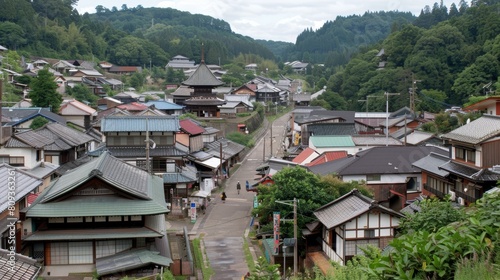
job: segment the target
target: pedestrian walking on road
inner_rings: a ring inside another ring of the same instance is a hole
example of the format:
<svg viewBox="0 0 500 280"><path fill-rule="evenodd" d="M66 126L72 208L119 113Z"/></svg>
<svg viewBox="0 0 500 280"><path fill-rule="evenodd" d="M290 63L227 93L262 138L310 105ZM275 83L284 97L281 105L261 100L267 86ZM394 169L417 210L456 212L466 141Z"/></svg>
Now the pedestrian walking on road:
<svg viewBox="0 0 500 280"><path fill-rule="evenodd" d="M221 196L221 200L222 200L224 204L227 197L225 193L226 192L222 192Z"/></svg>
<svg viewBox="0 0 500 280"><path fill-rule="evenodd" d="M239 181L238 181L236 186L238 195L240 194L241 186Z"/></svg>

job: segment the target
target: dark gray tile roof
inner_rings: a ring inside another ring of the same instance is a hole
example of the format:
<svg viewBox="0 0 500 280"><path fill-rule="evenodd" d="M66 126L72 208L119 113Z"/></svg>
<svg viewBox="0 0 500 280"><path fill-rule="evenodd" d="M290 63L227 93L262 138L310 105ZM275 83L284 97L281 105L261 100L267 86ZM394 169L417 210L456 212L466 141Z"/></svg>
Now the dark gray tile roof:
<svg viewBox="0 0 500 280"><path fill-rule="evenodd" d="M151 199L152 193L151 187L152 179L152 175L141 169L126 163L116 158L105 152L98 158L82 165L66 173L54 182L44 195L42 202L46 202L58 197L63 194L79 186L79 185L95 176L101 178L126 192L144 199Z"/></svg>
<svg viewBox="0 0 500 280"><path fill-rule="evenodd" d="M122 273L133 269L137 269L142 267L156 265L156 266L167 267L173 263L172 259L167 257L162 256L159 252L147 250L147 249L140 248L138 249L129 250L105 257L96 259L96 272L101 276L117 273ZM162 237L166 239L168 237Z"/></svg>
<svg viewBox="0 0 500 280"><path fill-rule="evenodd" d="M192 97L184 101L184 104L189 105L209 105L217 106L221 105L225 103L225 101L216 97L217 96L194 96L196 97Z"/></svg>
<svg viewBox="0 0 500 280"><path fill-rule="evenodd" d="M16 253L12 256L12 252L4 249L0 249L0 279L11 280L17 280L36 279L41 269L41 265L34 259L28 257L21 254ZM15 257L14 268L10 261L11 257Z"/></svg>
<svg viewBox="0 0 500 280"><path fill-rule="evenodd" d="M449 152L440 148L432 147L404 146L388 146L386 147L376 147L362 151L356 154L357 159L339 171L339 175L377 174L411 173L416 173L421 170L411 165L416 161L428 155L433 152L445 155Z"/></svg>
<svg viewBox="0 0 500 280"><path fill-rule="evenodd" d="M147 129L151 132L176 132L180 130L179 120L177 116L172 116L167 115L163 116L108 116L102 119L101 124L101 132L145 132Z"/></svg>
<svg viewBox="0 0 500 280"><path fill-rule="evenodd" d="M378 209L397 217L403 217L402 214L380 205L374 200L361 194L356 188L350 192L339 198L321 207L314 212L314 214L318 219L327 229L331 229L342 224L343 224L352 219L359 216L373 208Z"/></svg>
<svg viewBox="0 0 500 280"><path fill-rule="evenodd" d="M4 107L2 110L2 115L12 120L8 125L15 126L18 124L34 118L38 116L44 117L52 122L57 122L62 124L66 124L66 119L63 117L50 111L49 109L45 108L8 108Z"/></svg>
<svg viewBox="0 0 500 280"><path fill-rule="evenodd" d="M42 185L42 180L26 172L6 164L2 163L0 166L0 213L1 213L8 208L8 195L9 189L8 178L15 178L15 196L16 201L18 201L39 186Z"/></svg>
<svg viewBox="0 0 500 280"><path fill-rule="evenodd" d="M186 173L166 173L162 175L164 184L165 183L183 183L194 182L198 180L197 178L193 178Z"/></svg>
<svg viewBox="0 0 500 280"><path fill-rule="evenodd" d="M496 181L500 180L500 173L494 172L488 169L481 169L468 166L452 161L448 161L448 162L444 164L439 167L441 169L460 176L465 177L473 181L478 182L487 182Z"/></svg>
<svg viewBox="0 0 500 280"><path fill-rule="evenodd" d="M324 176L330 174L338 174L339 171L346 166L352 162L356 160L356 157L347 157L339 159L333 161L325 162L325 163L307 167L312 173L318 174Z"/></svg>
<svg viewBox="0 0 500 280"><path fill-rule="evenodd" d="M90 156L86 154L86 155L83 156L77 159L64 164L59 166L56 170L55 173L60 176L61 176L68 171L76 168L91 161L95 159L95 158Z"/></svg>
<svg viewBox="0 0 500 280"><path fill-rule="evenodd" d="M450 132L441 136L441 138L445 139L458 141L473 144L477 144L496 136L500 135L500 116L487 115L483 115L483 116Z"/></svg>
<svg viewBox="0 0 500 280"><path fill-rule="evenodd" d="M414 162L413 165L414 166L428 172L444 177L448 176L449 174L450 173L445 170L441 169L438 167L444 164L450 160L449 156L435 153L431 153L427 156L422 158L421 159Z"/></svg>
<svg viewBox="0 0 500 280"><path fill-rule="evenodd" d="M185 81L181 84L192 87L199 86L206 86L215 87L223 85L224 83L216 78L215 76L203 61L197 68L193 74Z"/></svg>
<svg viewBox="0 0 500 280"><path fill-rule="evenodd" d="M349 111L329 110L315 110L310 113L311 118L313 116L336 116L341 118L345 120L345 122L350 123L354 123L355 115L355 111Z"/></svg>
<svg viewBox="0 0 500 280"><path fill-rule="evenodd" d="M4 147L11 148L24 148L28 147L41 148L54 142L54 140L30 130L22 132L14 134L6 143Z"/></svg>
<svg viewBox="0 0 500 280"><path fill-rule="evenodd" d="M115 147L106 147L106 150L110 152L114 156L120 158L132 157L133 158L145 158L146 154L145 147L129 146L119 146ZM187 153L179 149L174 146L158 146L154 149L150 149L150 153L149 153L151 157L163 157L167 156L182 157L187 156Z"/></svg>
<svg viewBox="0 0 500 280"><path fill-rule="evenodd" d="M207 148L206 152L211 154L215 156L220 156L220 149L222 143L222 155L224 160L226 160L236 155L241 152L245 149L245 146L224 138L222 138L217 140L210 143L205 143L205 148Z"/></svg>
<svg viewBox="0 0 500 280"><path fill-rule="evenodd" d="M205 128L205 132L203 132L203 135L208 135L218 133L220 130L213 127L205 127L204 130Z"/></svg>
<svg viewBox="0 0 500 280"><path fill-rule="evenodd" d="M311 124L307 126L308 133L312 133L312 135L352 135L350 136L357 134L354 123L320 123L316 124Z"/></svg>
<svg viewBox="0 0 500 280"><path fill-rule="evenodd" d="M42 132L46 130L50 131L53 134L65 142L72 146L78 146L89 142L94 139L90 136L77 130L61 124L57 123L50 123L42 128L35 131L38 132Z"/></svg>

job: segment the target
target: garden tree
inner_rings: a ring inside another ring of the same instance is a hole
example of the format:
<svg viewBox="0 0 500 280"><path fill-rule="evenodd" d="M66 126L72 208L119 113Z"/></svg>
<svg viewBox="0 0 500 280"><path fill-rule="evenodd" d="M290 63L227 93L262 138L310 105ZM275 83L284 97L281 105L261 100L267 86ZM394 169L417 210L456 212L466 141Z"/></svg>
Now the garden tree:
<svg viewBox="0 0 500 280"><path fill-rule="evenodd" d="M41 116L36 116L38 117L35 117L29 127L30 129L34 130L38 128L42 127L46 124L50 122L45 118Z"/></svg>
<svg viewBox="0 0 500 280"><path fill-rule="evenodd" d="M345 99L337 93L334 92L329 90L327 90L317 98L319 103L321 99L322 100L326 101L332 110L346 110L348 106L348 105Z"/></svg>
<svg viewBox="0 0 500 280"><path fill-rule="evenodd" d="M326 109L327 110L331 110L331 106L330 105L326 100L318 98L315 99L314 99L310 102L310 106L319 106Z"/></svg>
<svg viewBox="0 0 500 280"><path fill-rule="evenodd" d="M444 113L437 114L433 122L429 122L422 126L423 131L441 134L447 133L455 129L464 124L469 120L472 121L480 117L482 113L474 112L465 114L461 114L451 115L450 113L442 112Z"/></svg>
<svg viewBox="0 0 500 280"><path fill-rule="evenodd" d="M278 264L269 264L265 258L261 256L260 256L257 261L255 265L255 269L251 272L249 278L245 278L245 279L252 280L280 280L281 278L279 270L280 265Z"/></svg>
<svg viewBox="0 0 500 280"><path fill-rule="evenodd" d="M463 209L452 205L451 201L445 200L443 201L436 198L430 198L423 200L418 204L422 210L413 214L408 214L400 220L399 227L401 234L406 234L418 231L436 232L438 229L454 222L461 221L464 219L464 213Z"/></svg>
<svg viewBox="0 0 500 280"><path fill-rule="evenodd" d="M72 96L73 97L77 100L84 103L88 103L89 106L96 106L97 104L98 96L93 93L88 87L82 84L78 84L73 87L66 87L66 92L67 94Z"/></svg>
<svg viewBox="0 0 500 280"><path fill-rule="evenodd" d="M278 203L275 201L292 201L295 197L299 201L297 205L298 219L297 225L299 229L304 227L306 223L308 223L314 220L313 213L315 210L324 205L355 188L364 188L356 183L345 183L330 177L323 178L318 175L314 174L299 166L294 167L287 167L273 175L274 184L270 186L258 185L258 198L260 202L259 207L253 210L253 214L258 214L263 231L272 231L272 215L274 211L279 211L282 218L293 218L293 207ZM284 237L293 237L293 225L287 223L281 225L281 232Z"/></svg>
<svg viewBox="0 0 500 280"><path fill-rule="evenodd" d="M445 226L432 233L425 230L416 231L394 239L390 244L391 250L386 254L382 254L373 260L366 269L374 279L453 279L458 267L463 264L463 260L478 258L496 266L500 260L498 225L500 224L500 217L497 213L500 208L500 192L486 194L473 205L465 214L465 219Z"/></svg>
<svg viewBox="0 0 500 280"><path fill-rule="evenodd" d="M130 77L130 84L133 88L138 89L142 88L142 87L146 82L146 77L145 73L134 72Z"/></svg>
<svg viewBox="0 0 500 280"><path fill-rule="evenodd" d="M29 98L31 98L34 107L51 107L51 112L58 112L62 101L62 96L56 91L58 86L54 79L54 75L46 69L41 69L43 70L39 70L37 76L33 78L30 87Z"/></svg>

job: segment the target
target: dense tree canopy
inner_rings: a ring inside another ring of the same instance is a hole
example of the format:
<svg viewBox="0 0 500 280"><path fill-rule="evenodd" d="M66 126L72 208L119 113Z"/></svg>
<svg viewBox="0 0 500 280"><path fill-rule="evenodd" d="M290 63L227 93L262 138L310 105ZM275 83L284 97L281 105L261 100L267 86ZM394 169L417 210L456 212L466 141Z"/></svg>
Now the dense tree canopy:
<svg viewBox="0 0 500 280"><path fill-rule="evenodd" d="M54 75L50 73L47 69L43 69L38 71L38 75L32 81L30 85L31 90L29 94L29 98L31 98L33 106L38 107L50 107L52 112L58 113L62 101L62 97L56 90L58 86L54 79Z"/></svg>

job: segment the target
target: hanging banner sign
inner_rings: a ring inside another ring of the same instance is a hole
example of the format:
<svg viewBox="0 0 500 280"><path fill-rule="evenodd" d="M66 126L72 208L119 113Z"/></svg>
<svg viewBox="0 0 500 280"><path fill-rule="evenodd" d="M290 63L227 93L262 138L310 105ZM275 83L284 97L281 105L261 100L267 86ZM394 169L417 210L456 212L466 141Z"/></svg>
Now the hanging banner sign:
<svg viewBox="0 0 500 280"><path fill-rule="evenodd" d="M280 212L274 212L273 215L273 223L274 227L273 228L274 250L274 254L279 254L279 248L280 230Z"/></svg>
<svg viewBox="0 0 500 280"><path fill-rule="evenodd" d="M191 216L191 222L194 223L196 222L196 218L197 214L196 204L195 202L191 202L190 204Z"/></svg>

